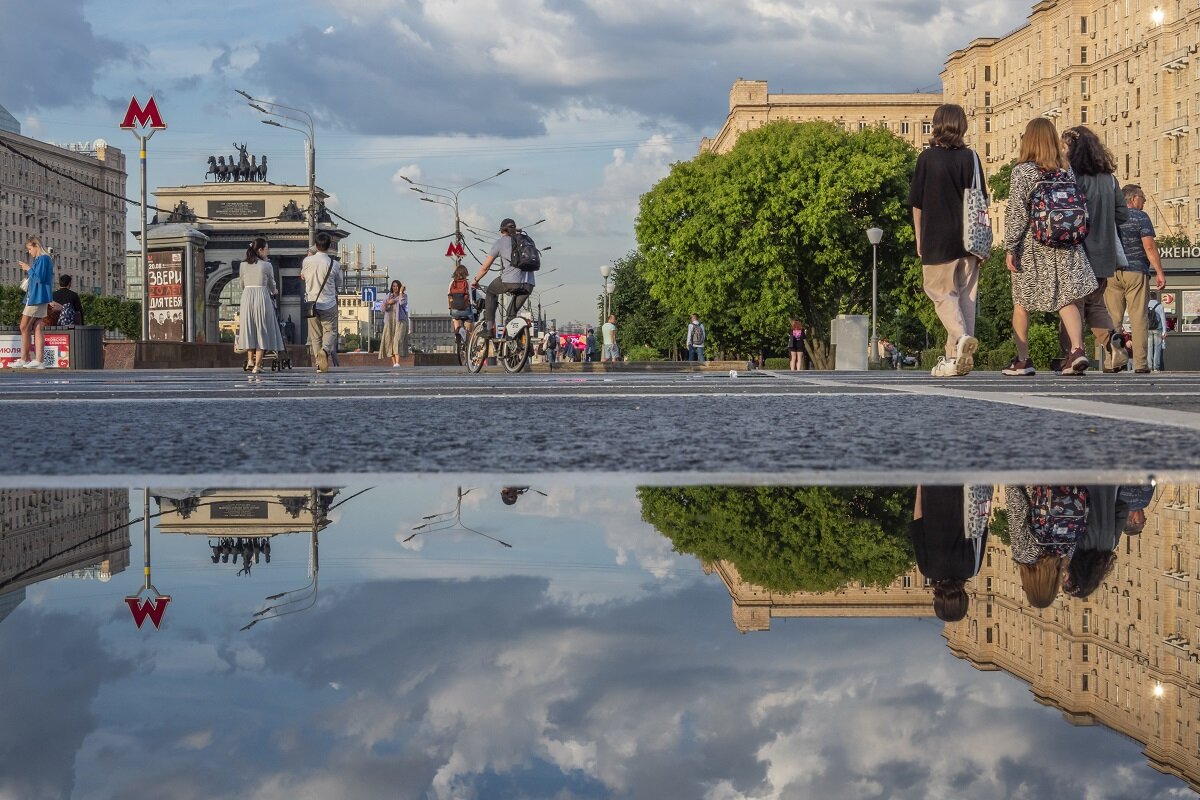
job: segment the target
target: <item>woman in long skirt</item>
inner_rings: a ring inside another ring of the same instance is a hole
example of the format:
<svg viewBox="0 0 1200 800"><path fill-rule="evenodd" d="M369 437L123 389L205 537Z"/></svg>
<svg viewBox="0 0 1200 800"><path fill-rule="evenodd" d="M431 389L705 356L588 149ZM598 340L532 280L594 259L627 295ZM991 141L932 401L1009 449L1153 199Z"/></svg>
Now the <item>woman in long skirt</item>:
<svg viewBox="0 0 1200 800"><path fill-rule="evenodd" d="M260 237L253 240L240 267L240 275L243 285L240 307L240 323L236 339L237 349L246 351L247 357L247 369L254 373L261 373L261 360L265 350L282 351L284 346L273 298L278 294L272 263L268 260L269 246L266 240Z"/></svg>
<svg viewBox="0 0 1200 800"><path fill-rule="evenodd" d="M393 367L400 367L399 360L407 338L408 302L405 286L398 280L392 280L388 294L382 302L384 322L379 355L380 359L390 356Z"/></svg>

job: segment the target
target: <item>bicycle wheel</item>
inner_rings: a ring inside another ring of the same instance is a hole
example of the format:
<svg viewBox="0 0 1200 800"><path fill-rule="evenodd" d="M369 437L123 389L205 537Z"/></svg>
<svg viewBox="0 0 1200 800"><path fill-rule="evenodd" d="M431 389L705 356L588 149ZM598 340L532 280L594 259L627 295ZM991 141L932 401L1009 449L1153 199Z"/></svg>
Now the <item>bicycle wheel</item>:
<svg viewBox="0 0 1200 800"><path fill-rule="evenodd" d="M504 342L500 358L507 373L517 373L523 370L529 361L532 350L532 339L528 326L525 326L517 336Z"/></svg>
<svg viewBox="0 0 1200 800"><path fill-rule="evenodd" d="M465 365L470 373L477 373L481 370L488 355L489 343L489 338L485 333L487 326L479 325L474 328L466 345L465 358Z"/></svg>
<svg viewBox="0 0 1200 800"><path fill-rule="evenodd" d="M463 333L455 333L456 347L456 354L459 366L464 366L467 362L467 348L470 340L464 336Z"/></svg>

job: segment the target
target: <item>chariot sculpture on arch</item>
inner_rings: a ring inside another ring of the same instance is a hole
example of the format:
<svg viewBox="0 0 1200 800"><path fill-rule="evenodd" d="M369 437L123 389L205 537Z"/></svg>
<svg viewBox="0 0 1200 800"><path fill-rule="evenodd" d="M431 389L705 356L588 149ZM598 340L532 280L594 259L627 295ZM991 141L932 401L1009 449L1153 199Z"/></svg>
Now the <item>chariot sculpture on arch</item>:
<svg viewBox="0 0 1200 800"><path fill-rule="evenodd" d="M235 142L233 146L238 152L238 156L230 155L230 157L209 155L208 160L208 168L205 174L206 181L211 174L215 182L250 181L267 182L268 162L266 154L259 157L248 154L248 146L244 143L239 144Z"/></svg>

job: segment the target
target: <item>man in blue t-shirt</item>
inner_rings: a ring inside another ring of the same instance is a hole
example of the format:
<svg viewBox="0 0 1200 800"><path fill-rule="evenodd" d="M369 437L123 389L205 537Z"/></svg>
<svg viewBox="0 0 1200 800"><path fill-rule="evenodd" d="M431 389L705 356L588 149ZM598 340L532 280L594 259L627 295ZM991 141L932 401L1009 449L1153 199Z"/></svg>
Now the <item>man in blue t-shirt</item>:
<svg viewBox="0 0 1200 800"><path fill-rule="evenodd" d="M1135 373L1147 373L1151 372L1147 356L1147 342L1148 330L1146 309L1149 284L1149 274L1152 267L1156 274L1156 287L1160 292L1167 285L1155 241L1155 230L1149 217L1143 210L1146 198L1141 186L1129 183L1122 188L1129 210L1129 218L1118 229L1127 266L1118 266L1113 277L1109 279L1105 291L1105 303L1115 325L1119 326L1128 308L1130 320Z"/></svg>

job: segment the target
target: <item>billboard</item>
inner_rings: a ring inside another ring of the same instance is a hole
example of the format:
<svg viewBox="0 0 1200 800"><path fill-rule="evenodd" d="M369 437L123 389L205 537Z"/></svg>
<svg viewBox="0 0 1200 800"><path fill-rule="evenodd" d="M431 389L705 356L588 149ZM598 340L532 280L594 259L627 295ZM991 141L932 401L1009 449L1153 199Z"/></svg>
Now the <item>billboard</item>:
<svg viewBox="0 0 1200 800"><path fill-rule="evenodd" d="M52 368L68 368L70 352L70 333L54 331L44 333L44 344L43 363ZM21 339L19 334L0 334L0 367L6 368L11 367L20 359L21 351Z"/></svg>
<svg viewBox="0 0 1200 800"><path fill-rule="evenodd" d="M148 339L152 341L185 341L184 255L183 250L165 250L149 253L146 271L146 292L149 322Z"/></svg>

